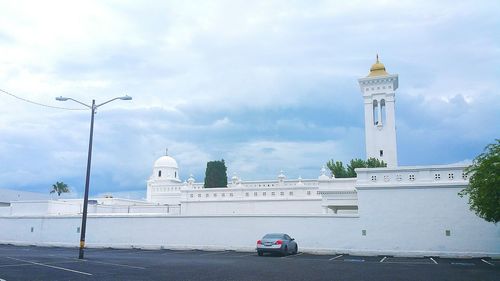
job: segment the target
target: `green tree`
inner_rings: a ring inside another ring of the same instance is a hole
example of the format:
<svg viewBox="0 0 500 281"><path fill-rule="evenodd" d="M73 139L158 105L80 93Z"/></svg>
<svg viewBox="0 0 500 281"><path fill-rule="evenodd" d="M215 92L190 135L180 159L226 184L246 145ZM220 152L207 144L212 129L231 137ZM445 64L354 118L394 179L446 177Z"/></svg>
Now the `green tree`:
<svg viewBox="0 0 500 281"><path fill-rule="evenodd" d="M326 163L327 166L336 178L352 178L357 176L355 169L358 168L369 168L386 167L387 165L385 162L375 158L370 158L365 161L359 158L355 158L350 161L346 169L341 161L337 161L331 160Z"/></svg>
<svg viewBox="0 0 500 281"><path fill-rule="evenodd" d="M462 197L468 195L470 208L475 214L487 221L496 223L500 221L500 139L496 139L494 143L490 144L485 147L484 152L479 155L474 159L472 164L465 171L466 175L469 176L469 185L458 194Z"/></svg>
<svg viewBox="0 0 500 281"><path fill-rule="evenodd" d="M211 161L207 162L205 177L204 187L207 188L223 187L227 187L227 170L224 159L223 159L219 161Z"/></svg>
<svg viewBox="0 0 500 281"><path fill-rule="evenodd" d="M346 170L341 161L334 161L333 159L327 162L327 166L330 170L333 175L338 178L343 178L347 177L347 173Z"/></svg>
<svg viewBox="0 0 500 281"><path fill-rule="evenodd" d="M366 168L367 166L366 161L363 160L358 158L354 158L356 159L351 159L350 163L351 164L347 165L347 177L352 178L357 176L356 172L355 171L356 168Z"/></svg>
<svg viewBox="0 0 500 281"><path fill-rule="evenodd" d="M56 183L52 185L52 190L50 191L51 195L53 193L57 193L59 197L61 194L62 193L69 193L70 191L68 187L68 185L63 182L56 182Z"/></svg>
<svg viewBox="0 0 500 281"><path fill-rule="evenodd" d="M371 157L367 159L366 163L366 167L369 168L386 167L387 167L387 163L386 163L382 160L376 159L378 158Z"/></svg>

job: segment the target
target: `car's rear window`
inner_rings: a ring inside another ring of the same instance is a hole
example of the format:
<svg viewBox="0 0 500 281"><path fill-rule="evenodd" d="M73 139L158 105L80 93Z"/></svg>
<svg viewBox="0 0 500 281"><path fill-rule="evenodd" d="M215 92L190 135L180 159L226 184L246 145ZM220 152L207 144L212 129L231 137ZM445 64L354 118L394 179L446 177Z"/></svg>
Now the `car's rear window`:
<svg viewBox="0 0 500 281"><path fill-rule="evenodd" d="M282 238L285 236L282 234L267 234L263 237L266 238Z"/></svg>

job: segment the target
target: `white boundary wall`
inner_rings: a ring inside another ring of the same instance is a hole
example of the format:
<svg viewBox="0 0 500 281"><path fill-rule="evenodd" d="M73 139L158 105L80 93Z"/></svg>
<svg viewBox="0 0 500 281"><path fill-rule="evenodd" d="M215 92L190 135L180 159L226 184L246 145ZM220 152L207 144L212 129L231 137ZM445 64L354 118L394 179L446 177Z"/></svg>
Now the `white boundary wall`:
<svg viewBox="0 0 500 281"><path fill-rule="evenodd" d="M487 222L480 218L470 211L468 207L467 198L459 198L458 193L462 188L410 188L402 189L358 190L360 226L367 231L366 239L361 241L362 247L368 248L378 251L388 250L394 252L422 252L426 255L453 256L493 256L500 257L500 226Z"/></svg>
<svg viewBox="0 0 500 281"><path fill-rule="evenodd" d="M370 255L429 256L478 257L500 257L499 228L492 224L485 224L479 221L476 225L452 228L451 236L445 236L440 226L418 222L403 224L396 228L391 220L383 221L374 217L363 219L351 216L210 216L202 217L139 215L116 216L110 215L89 215L87 227L87 247L137 248L156 249L162 248L175 249L232 250L253 251L256 242L263 234L271 232L285 232L291 234L298 242L301 251L315 253L344 253ZM79 236L77 230L82 220L79 216L56 217L0 217L0 243L22 245L61 246L78 247ZM367 236L362 235L363 228L367 231Z"/></svg>
<svg viewBox="0 0 500 281"><path fill-rule="evenodd" d="M344 253L370 255L479 257L491 257L500 258L500 226L484 221L468 210L467 198L458 197L458 192L467 185L458 172L433 166L433 170L410 168L395 172L389 169L358 169L357 194L358 192L358 215L234 215L186 216L159 214L89 214L87 228L87 247L196 249L211 250L236 250L253 251L257 239L270 232L285 232L296 238L301 251L316 253ZM77 229L81 223L80 215L37 215L25 213L21 215L7 215L0 213L0 242L21 245L37 245L78 247L79 235ZM436 181L434 173L442 173L442 178ZM414 181L408 182L409 175L415 175ZM399 173L402 181L395 180ZM458 175L450 177L450 172Z"/></svg>

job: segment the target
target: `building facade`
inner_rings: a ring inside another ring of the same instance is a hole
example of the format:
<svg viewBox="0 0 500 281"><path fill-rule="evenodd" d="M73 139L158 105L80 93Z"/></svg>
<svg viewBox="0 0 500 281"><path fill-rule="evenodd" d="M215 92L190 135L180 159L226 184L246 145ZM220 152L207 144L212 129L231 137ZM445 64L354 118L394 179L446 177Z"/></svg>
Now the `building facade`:
<svg viewBox="0 0 500 281"><path fill-rule="evenodd" d="M178 178L179 167L176 160L166 154L155 161L153 168L153 173L147 183L147 201L155 203L180 206L181 214L191 215L246 214L357 214L359 209L358 198L358 189L367 185L366 178L336 178L323 167L317 179L287 179L282 171L274 180L244 181L236 176L232 177L227 187L206 189L191 176L183 183ZM398 87L398 75L388 73L378 57L370 69L368 76L358 80L363 96L365 119L365 134L366 156L382 160L388 164L388 168L378 169L369 182L373 186L387 185L394 186L418 186L425 185L430 187L457 186L465 186L469 180L462 175L465 166L398 167L395 116L395 92Z"/></svg>
<svg viewBox="0 0 500 281"><path fill-rule="evenodd" d="M366 158L376 158L382 160L387 163L388 167L398 167L397 156L396 127L395 124L395 92L398 87L398 74L392 75L386 72L385 66L380 62L377 54L377 62L371 66L369 75L367 77L358 79L359 86L363 94L365 119L365 136Z"/></svg>
<svg viewBox="0 0 500 281"><path fill-rule="evenodd" d="M173 157L166 155L155 161L151 176L147 182L147 200L131 200L112 198L98 198L90 200L86 246L90 247L195 249L212 250L255 250L255 240L269 232L291 233L300 244L301 251L315 253L336 253L345 254L468 257L500 257L500 227L482 220L469 210L468 200L457 195L470 182L464 172L466 165L417 166L413 167L398 166L395 124L395 92L398 87L398 75L389 75L378 58L367 77L358 80L363 96L365 110L366 158L375 157L388 163L388 168L375 168L357 169L357 178L341 179L329 174L323 166L318 177L313 179L289 179L281 172L275 179L247 181L233 175L227 187L205 188L191 176L183 183L179 177L179 165ZM0 229L9 231L0 231L0 243L78 247L82 208L82 199L48 200L16 201L0 206Z"/></svg>

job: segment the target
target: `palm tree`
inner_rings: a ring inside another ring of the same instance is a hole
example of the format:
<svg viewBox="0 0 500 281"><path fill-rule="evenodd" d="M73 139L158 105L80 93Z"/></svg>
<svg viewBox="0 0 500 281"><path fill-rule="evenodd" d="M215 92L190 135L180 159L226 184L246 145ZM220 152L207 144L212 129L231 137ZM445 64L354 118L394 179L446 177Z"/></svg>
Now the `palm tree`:
<svg viewBox="0 0 500 281"><path fill-rule="evenodd" d="M63 182L55 182L57 183L52 185L52 190L50 191L51 195L53 193L57 193L59 197L61 194L62 193L66 193L70 192L68 185Z"/></svg>

